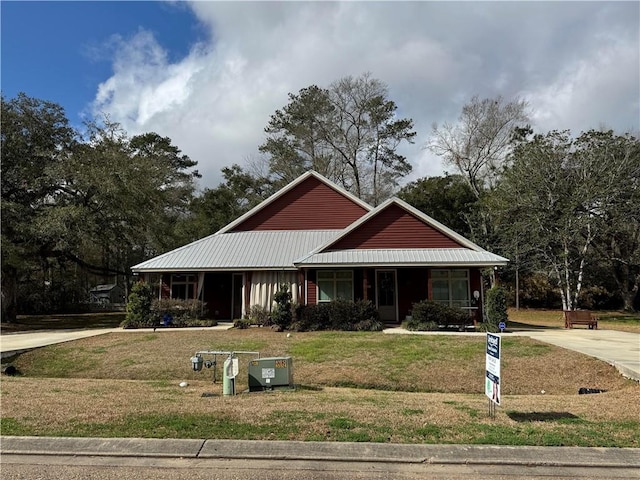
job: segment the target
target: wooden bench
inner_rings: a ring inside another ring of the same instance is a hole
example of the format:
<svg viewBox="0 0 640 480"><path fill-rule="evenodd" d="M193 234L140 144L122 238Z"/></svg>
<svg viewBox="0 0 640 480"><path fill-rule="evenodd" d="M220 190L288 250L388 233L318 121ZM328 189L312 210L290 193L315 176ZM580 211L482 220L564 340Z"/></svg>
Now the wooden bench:
<svg viewBox="0 0 640 480"><path fill-rule="evenodd" d="M573 311L564 311L565 328L573 328L574 325L587 325L589 329L597 329L597 317L592 315L591 311L587 310L577 310Z"/></svg>

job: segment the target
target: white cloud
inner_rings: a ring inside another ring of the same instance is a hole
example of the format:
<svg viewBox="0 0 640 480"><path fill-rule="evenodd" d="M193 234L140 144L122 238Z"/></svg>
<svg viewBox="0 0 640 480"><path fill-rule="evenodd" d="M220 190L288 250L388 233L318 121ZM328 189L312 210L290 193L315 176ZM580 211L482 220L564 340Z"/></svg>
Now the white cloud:
<svg viewBox="0 0 640 480"><path fill-rule="evenodd" d="M563 69L551 83L540 86L524 95L535 108L533 119L539 131L571 128L573 134L578 135L582 131L603 126L623 131L638 130L638 113L640 109L640 59L637 46L615 40L612 44L602 46L588 55Z"/></svg>
<svg viewBox="0 0 640 480"><path fill-rule="evenodd" d="M216 186L222 167L256 158L270 114L287 103L287 94L313 84L325 86L342 77L368 72L389 85L390 98L396 102L400 115L414 119L417 135L416 144L404 146L402 151L416 167L412 178L442 173L442 161L423 149L433 123L454 120L470 96L524 95L529 101L539 128L569 128L575 131L604 124L620 130L638 129L640 86L639 6L635 3L558 3L353 2L195 2L190 5L200 21L211 30L211 44L193 46L188 56L171 63L159 39L143 29L130 39L114 38L113 75L99 86L93 109L107 112L132 134L150 130L171 137L175 144L199 163L203 186Z"/></svg>

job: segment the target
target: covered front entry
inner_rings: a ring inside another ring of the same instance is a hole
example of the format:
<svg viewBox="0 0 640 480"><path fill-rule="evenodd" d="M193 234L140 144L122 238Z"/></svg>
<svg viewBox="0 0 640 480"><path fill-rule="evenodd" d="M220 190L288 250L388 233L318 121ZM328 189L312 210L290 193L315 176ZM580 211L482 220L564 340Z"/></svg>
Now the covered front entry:
<svg viewBox="0 0 640 480"><path fill-rule="evenodd" d="M398 322L397 287L397 281L396 270L376 270L376 304L381 320L385 322Z"/></svg>

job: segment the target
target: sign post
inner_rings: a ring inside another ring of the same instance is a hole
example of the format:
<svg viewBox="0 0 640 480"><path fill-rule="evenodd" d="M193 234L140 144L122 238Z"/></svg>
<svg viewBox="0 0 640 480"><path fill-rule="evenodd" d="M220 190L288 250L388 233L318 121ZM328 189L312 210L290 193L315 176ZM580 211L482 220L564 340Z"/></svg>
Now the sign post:
<svg viewBox="0 0 640 480"><path fill-rule="evenodd" d="M501 336L487 332L486 349L486 362L485 385L485 393L489 400L489 413L491 417L495 417L495 406L501 404L500 364L501 344Z"/></svg>

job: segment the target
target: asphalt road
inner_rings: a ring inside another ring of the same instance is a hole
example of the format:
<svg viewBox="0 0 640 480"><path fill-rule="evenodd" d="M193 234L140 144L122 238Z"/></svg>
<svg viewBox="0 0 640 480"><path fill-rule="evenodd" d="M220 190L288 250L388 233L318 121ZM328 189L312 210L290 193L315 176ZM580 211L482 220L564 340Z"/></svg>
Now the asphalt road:
<svg viewBox="0 0 640 480"><path fill-rule="evenodd" d="M49 479L191 479L335 479L487 479L592 478L596 479L637 478L640 471L640 449L561 447L534 447L475 445L384 444L360 442L312 442L170 439L42 437L10 437L0 437L2 479L44 480Z"/></svg>
<svg viewBox="0 0 640 480"><path fill-rule="evenodd" d="M186 459L164 458L47 456L2 455L1 476L3 480L167 480L252 480L258 478L262 480L311 480L334 479L407 480L427 479L476 480L504 480L577 479L638 479L638 469L585 466L506 465L405 463L324 461L314 460L222 459Z"/></svg>

